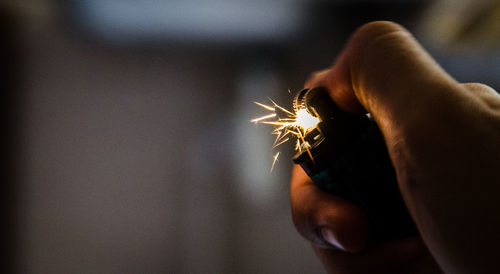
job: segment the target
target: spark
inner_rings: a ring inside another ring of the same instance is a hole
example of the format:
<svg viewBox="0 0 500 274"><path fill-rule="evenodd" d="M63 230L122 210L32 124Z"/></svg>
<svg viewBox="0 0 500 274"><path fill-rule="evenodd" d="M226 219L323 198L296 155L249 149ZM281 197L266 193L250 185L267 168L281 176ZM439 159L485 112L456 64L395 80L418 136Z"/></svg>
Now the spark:
<svg viewBox="0 0 500 274"><path fill-rule="evenodd" d="M288 138L282 140L281 141L273 146L273 148L274 148L284 143L290 139Z"/></svg>
<svg viewBox="0 0 500 274"><path fill-rule="evenodd" d="M307 133L316 127L320 121L319 118L309 113L308 109L302 108L292 112L281 106L269 98L271 105L268 105L257 102L253 102L266 110L273 112L272 113L261 116L250 121L256 124L265 124L274 126L274 130L270 133L277 135L273 145L273 148L277 147L290 140L290 135L296 137L295 150L301 152L305 149L313 162L314 162L313 156L309 149L309 145L304 138ZM280 153L278 152L273 157L273 162L271 170L272 171ZM277 110L280 111L278 116Z"/></svg>
<svg viewBox="0 0 500 274"><path fill-rule="evenodd" d="M280 152L277 152L273 157L273 161L270 171L272 172L273 169L276 162L277 162Z"/></svg>
<svg viewBox="0 0 500 274"><path fill-rule="evenodd" d="M276 114L274 113L267 115L253 119L252 121L251 119L251 122L258 123L260 121L271 118L276 116Z"/></svg>
<svg viewBox="0 0 500 274"><path fill-rule="evenodd" d="M276 133L272 133L277 135L277 137L273 145L273 148L283 143L285 143L283 142L285 141L281 142L289 133L290 135L290 132L284 132L286 133L278 132ZM280 142L279 144L276 143ZM287 140L289 139L288 137Z"/></svg>
<svg viewBox="0 0 500 274"><path fill-rule="evenodd" d="M275 111L275 110L274 108L264 104L257 102L253 102L256 104L266 109L271 111Z"/></svg>
<svg viewBox="0 0 500 274"><path fill-rule="evenodd" d="M310 153L309 147L306 146L306 150L313 163L315 163L314 159L311 152ZM299 136L301 141L302 139L303 144L307 142L304 139L304 137L300 132L299 130Z"/></svg>
<svg viewBox="0 0 500 274"><path fill-rule="evenodd" d="M294 116L294 114L286 109L280 106L276 103L273 100L269 99L273 104L275 107L285 112L290 115Z"/></svg>

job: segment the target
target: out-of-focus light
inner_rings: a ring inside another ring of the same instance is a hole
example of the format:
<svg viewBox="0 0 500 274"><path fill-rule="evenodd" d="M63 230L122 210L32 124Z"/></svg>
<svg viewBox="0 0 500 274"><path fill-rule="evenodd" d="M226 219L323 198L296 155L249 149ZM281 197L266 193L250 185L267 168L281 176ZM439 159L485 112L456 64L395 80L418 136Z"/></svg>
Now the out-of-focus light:
<svg viewBox="0 0 500 274"><path fill-rule="evenodd" d="M133 1L111 0L89 0L73 2L78 16L79 23L90 31L96 33L106 39L115 40L165 40L169 39L195 41L199 40L222 41L271 41L282 40L290 37L303 25L304 11L302 2L295 0L280 0L268 1L256 0L252 1L232 0L199 0L165 1L153 0Z"/></svg>

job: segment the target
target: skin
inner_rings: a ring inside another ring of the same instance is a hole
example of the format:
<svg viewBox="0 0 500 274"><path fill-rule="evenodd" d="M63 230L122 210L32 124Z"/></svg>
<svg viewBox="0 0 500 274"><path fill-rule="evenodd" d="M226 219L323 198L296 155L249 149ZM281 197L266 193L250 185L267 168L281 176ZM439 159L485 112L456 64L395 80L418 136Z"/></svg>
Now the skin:
<svg viewBox="0 0 500 274"><path fill-rule="evenodd" d="M352 36L332 67L313 74L306 83L305 87L324 86L342 109L352 112L370 112L383 133L391 159L396 171L401 194L419 230L421 237L405 239L373 246L367 244L369 228L366 216L357 206L341 198L321 192L297 165L293 170L290 193L293 221L299 233L311 242L316 253L329 273L490 273L498 269L500 233L500 96L490 87L477 83L459 83L446 73L404 28L392 22L372 22L361 27Z"/></svg>

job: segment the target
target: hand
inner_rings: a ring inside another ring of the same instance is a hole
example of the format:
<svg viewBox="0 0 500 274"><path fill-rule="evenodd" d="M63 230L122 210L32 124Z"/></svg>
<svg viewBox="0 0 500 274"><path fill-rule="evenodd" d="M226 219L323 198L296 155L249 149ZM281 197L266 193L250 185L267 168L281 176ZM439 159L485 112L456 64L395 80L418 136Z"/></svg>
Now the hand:
<svg viewBox="0 0 500 274"><path fill-rule="evenodd" d="M305 87L324 86L335 102L344 110L354 112L370 112L382 131L395 169L403 198L423 238L405 239L375 246L367 246L369 229L366 217L357 206L343 199L320 191L298 166L294 167L291 185L291 200L293 219L298 231L312 243L325 268L332 273L432 273L439 272L436 262L443 271L451 273L477 273L490 272L497 267L497 248L500 244L500 174L500 129L500 96L490 87L480 84L460 84L447 74L403 27L390 22L374 22L363 26L354 33L335 63L330 69L314 74L306 83Z"/></svg>

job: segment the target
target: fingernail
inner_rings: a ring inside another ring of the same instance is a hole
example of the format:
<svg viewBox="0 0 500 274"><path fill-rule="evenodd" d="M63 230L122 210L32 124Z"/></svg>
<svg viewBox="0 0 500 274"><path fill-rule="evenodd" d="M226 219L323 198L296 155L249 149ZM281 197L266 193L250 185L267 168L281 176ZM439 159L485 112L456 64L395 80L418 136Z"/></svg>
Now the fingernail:
<svg viewBox="0 0 500 274"><path fill-rule="evenodd" d="M344 251L345 249L339 242L336 238L332 230L327 228L321 228L321 234L324 240L331 245L336 248Z"/></svg>

